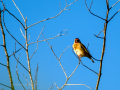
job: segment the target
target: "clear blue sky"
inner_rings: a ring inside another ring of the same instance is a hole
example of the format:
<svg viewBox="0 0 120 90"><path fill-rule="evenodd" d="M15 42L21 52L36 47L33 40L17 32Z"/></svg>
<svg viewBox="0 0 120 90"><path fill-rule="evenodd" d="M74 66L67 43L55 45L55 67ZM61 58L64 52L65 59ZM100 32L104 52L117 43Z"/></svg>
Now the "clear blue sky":
<svg viewBox="0 0 120 90"><path fill-rule="evenodd" d="M58 57L59 57L63 50L74 43L74 38L79 38L84 45L87 46L89 42L89 50L93 57L100 59L101 57L103 42L103 40L95 37L94 34L98 34L103 29L104 25L104 21L90 14L85 5L85 0L78 0L77 2L67 8L68 10L64 11L62 14L55 18L38 24L28 29L28 34L30 34L30 39L29 43L37 40L37 38L42 28L46 25L43 31L43 33L46 38L50 38L55 36L65 29L69 29L67 35L53 39L48 41L53 48L54 51ZM120 32L120 11L108 24L107 30L106 45L105 54L103 60L102 76L100 81L99 90L120 90L120 84L119 86L120 80L120 64L119 66L120 60ZM54 82L60 87L65 83L66 79L62 69L58 61L53 54L47 42L40 42L38 45L38 49L37 51L31 60L31 66L32 76L34 80L35 75L35 71L38 63L39 67L38 72L38 90L45 90L49 89L53 82L53 90L57 90L56 85L55 87ZM66 5L65 0L14 0L25 18L27 17L27 26L37 22L48 18L57 15L60 11L59 3L61 2L61 6L62 10ZM69 79L68 84L85 84L95 90L96 85L98 77L97 75L86 68L80 64L78 68L71 78ZM7 27L10 32L20 43L24 44L25 42L24 38L21 33L19 27L23 30L23 33L25 33L22 27L12 16L5 12L5 22ZM73 72L78 63L78 59L74 55L70 46L65 52L61 58L61 62L68 76ZM91 9L92 12L104 18L106 17L106 0L94 0ZM16 65L17 63L13 56L10 59L10 67L12 75L14 85L16 90L21 90L23 89L19 82L17 78L16 71ZM3 0L7 9L24 23L24 22L21 16L11 0ZM7 68L1 65L0 66L0 83L6 84L6 85L10 86L10 83ZM10 55L12 54L15 48L15 42L5 30L6 41L8 53ZM94 71L99 72L99 68L100 62L96 60L94 64L86 57L82 58L82 62L87 66L94 70ZM29 74L23 67L18 64L18 72L21 80L27 90L27 82L23 76L23 73L30 82ZM28 69L26 53L24 49L23 49L16 54L16 58L20 53L19 61ZM65 86L63 90L89 90L86 86ZM6 58L3 47L0 47L0 63L6 64ZM108 19L118 10L120 9L120 2L110 10ZM29 55L31 56L35 50L37 45L33 44L29 46ZM109 0L110 7L118 0ZM3 44L2 35L0 31L0 44ZM4 88L4 90L11 90L1 85L0 84L0 89ZM68 5L75 0L67 0ZM87 0L88 7L91 3L91 0ZM19 49L21 45L17 44L16 48ZM3 9L1 2L0 4L0 8ZM41 36L39 40L45 39ZM103 31L100 35L102 37L103 35ZM29 86L30 90L32 88Z"/></svg>

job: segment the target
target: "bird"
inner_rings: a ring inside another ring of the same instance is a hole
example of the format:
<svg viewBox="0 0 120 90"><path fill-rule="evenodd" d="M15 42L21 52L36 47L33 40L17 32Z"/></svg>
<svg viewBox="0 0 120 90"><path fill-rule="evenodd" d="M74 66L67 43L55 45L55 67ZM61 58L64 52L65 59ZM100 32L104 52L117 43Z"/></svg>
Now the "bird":
<svg viewBox="0 0 120 90"><path fill-rule="evenodd" d="M79 59L83 57L88 57L94 64L94 62L91 55L87 49L81 42L79 38L75 38L74 43L72 46L74 51L77 55Z"/></svg>

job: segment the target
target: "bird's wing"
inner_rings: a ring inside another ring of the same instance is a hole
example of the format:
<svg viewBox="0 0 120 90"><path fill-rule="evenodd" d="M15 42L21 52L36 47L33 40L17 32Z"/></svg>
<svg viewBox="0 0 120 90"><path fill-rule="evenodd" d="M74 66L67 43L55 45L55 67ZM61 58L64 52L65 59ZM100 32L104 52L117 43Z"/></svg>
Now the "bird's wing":
<svg viewBox="0 0 120 90"><path fill-rule="evenodd" d="M85 46L81 43L81 47L85 52L89 54L89 53Z"/></svg>

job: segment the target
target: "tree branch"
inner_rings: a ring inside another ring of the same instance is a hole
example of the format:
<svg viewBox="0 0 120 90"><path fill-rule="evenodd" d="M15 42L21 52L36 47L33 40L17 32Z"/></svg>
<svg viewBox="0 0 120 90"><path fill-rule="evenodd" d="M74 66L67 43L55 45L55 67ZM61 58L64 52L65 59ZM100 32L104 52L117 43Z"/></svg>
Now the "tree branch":
<svg viewBox="0 0 120 90"><path fill-rule="evenodd" d="M120 10L120 8L108 21L108 23L111 19L112 21L112 19Z"/></svg>
<svg viewBox="0 0 120 90"><path fill-rule="evenodd" d="M31 59L34 54L35 54L38 48L38 41L41 34L45 26L44 26L41 31L37 39L37 45L36 50L35 50L30 58ZM29 45L29 44L28 43L28 45Z"/></svg>
<svg viewBox="0 0 120 90"><path fill-rule="evenodd" d="M67 34L67 32L63 34L61 34L69 29L64 29L66 30L62 31L57 35L52 38L50 38L38 41L29 43L28 45L29 45L40 42L45 41L46 41L59 37Z"/></svg>
<svg viewBox="0 0 120 90"><path fill-rule="evenodd" d="M90 9L91 9L91 6L90 7L89 9L86 2L86 0L85 0L85 4L88 10L92 15L97 17L103 20L107 20L103 18L93 13L92 13ZM93 0L91 4L92 6Z"/></svg>
<svg viewBox="0 0 120 90"><path fill-rule="evenodd" d="M105 50L106 40L106 33L108 22L107 23L109 11L109 5L108 0L106 0L107 8L106 19L104 27L104 35L103 39L104 37L103 41L103 45L101 58L99 71L98 78L96 86L96 90L98 90L98 88L101 76L102 66L103 59Z"/></svg>
<svg viewBox="0 0 120 90"><path fill-rule="evenodd" d="M50 90L54 88L53 85L53 83L50 88L47 90Z"/></svg>
<svg viewBox="0 0 120 90"><path fill-rule="evenodd" d="M28 50L28 48L29 44L28 46L27 33L27 27L26 29L27 25L26 21L27 23L27 19L26 17L25 24L25 29L26 27L25 31L25 35L26 47L26 52L28 65L29 73L30 78L31 82L32 90L34 90L33 78L32 77L30 64L30 60Z"/></svg>
<svg viewBox="0 0 120 90"><path fill-rule="evenodd" d="M83 85L90 89L94 89L92 88L91 88L85 84L65 84L68 85Z"/></svg>
<svg viewBox="0 0 120 90"><path fill-rule="evenodd" d="M1 63L0 64L2 65L6 67L8 66Z"/></svg>
<svg viewBox="0 0 120 90"><path fill-rule="evenodd" d="M4 19L4 10L3 12L3 23L6 30L13 39L26 50L22 44L16 40L14 36L9 32L5 24Z"/></svg>
<svg viewBox="0 0 120 90"><path fill-rule="evenodd" d="M113 6L109 8L109 10L113 8L120 0L118 0Z"/></svg>
<svg viewBox="0 0 120 90"><path fill-rule="evenodd" d="M15 6L18 10L24 21L25 23L25 19L19 8L17 6L15 2L13 1L15 0L12 0Z"/></svg>
<svg viewBox="0 0 120 90"><path fill-rule="evenodd" d="M9 76L11 87L12 90L14 90L14 87L11 73L10 67L9 58L6 46L6 41L4 31L2 25L1 17L2 19L1 14L1 9L0 11L0 25L3 38L3 42L5 54L7 59L7 68Z"/></svg>
<svg viewBox="0 0 120 90"><path fill-rule="evenodd" d="M78 1L79 0L75 0L75 1L68 5L67 4L63 10L61 10L61 12L56 15L56 16L45 19L41 21L39 21L27 27L27 28L31 28L30 27L42 22L55 18L60 15L63 11L68 10L66 8L74 3ZM60 4L59 3L59 5L60 5ZM61 9L61 8L60 7L60 9Z"/></svg>
<svg viewBox="0 0 120 90"><path fill-rule="evenodd" d="M25 27L21 21L14 15L8 10L6 8L5 11L6 11L12 16L21 24L24 29L25 29Z"/></svg>
<svg viewBox="0 0 120 90"><path fill-rule="evenodd" d="M11 89L12 89L12 88L4 84L0 83L0 85L2 85Z"/></svg>
<svg viewBox="0 0 120 90"><path fill-rule="evenodd" d="M16 72L18 80L24 89L25 90L26 90L21 81L19 77L18 71L17 67L19 59L19 55L18 58L18 60L15 56L15 55L13 56L17 59L16 70Z"/></svg>

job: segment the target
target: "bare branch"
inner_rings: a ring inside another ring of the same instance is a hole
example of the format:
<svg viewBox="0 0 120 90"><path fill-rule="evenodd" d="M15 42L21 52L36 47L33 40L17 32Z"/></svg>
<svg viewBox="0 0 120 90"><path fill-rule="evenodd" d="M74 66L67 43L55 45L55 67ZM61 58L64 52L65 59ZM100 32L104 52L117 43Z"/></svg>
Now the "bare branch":
<svg viewBox="0 0 120 90"><path fill-rule="evenodd" d="M61 3L60 1L59 6L61 11L62 10L60 5Z"/></svg>
<svg viewBox="0 0 120 90"><path fill-rule="evenodd" d="M50 38L38 41L30 43L28 45L40 42L45 41L46 41L59 37L67 34L67 32L63 34L61 34L67 30L69 29L64 29L66 30L62 31L57 35L52 38Z"/></svg>
<svg viewBox="0 0 120 90"><path fill-rule="evenodd" d="M15 2L13 1L15 0L12 0L15 6L18 10L22 17L25 23L25 19L19 8L17 6Z"/></svg>
<svg viewBox="0 0 120 90"><path fill-rule="evenodd" d="M75 0L75 1L68 5L66 5L64 9L60 11L61 12L56 15L56 16L48 18L49 19L45 19L41 21L38 21L38 22L31 25L26 28L30 28L30 27L42 22L55 18L60 15L63 11L68 10L66 8L76 2L78 0Z"/></svg>
<svg viewBox="0 0 120 90"><path fill-rule="evenodd" d="M66 82L65 83L60 89L60 90L64 88L66 85L71 76L74 74L78 67L80 63L80 60L79 62L75 69L72 73L67 79L66 77Z"/></svg>
<svg viewBox="0 0 120 90"><path fill-rule="evenodd" d="M106 0L107 8L109 11L109 2L110 1Z"/></svg>
<svg viewBox="0 0 120 90"><path fill-rule="evenodd" d="M68 78L66 73L59 59L59 63L66 77L66 80Z"/></svg>
<svg viewBox="0 0 120 90"><path fill-rule="evenodd" d="M16 40L16 39L8 30L5 24L4 19L4 10L3 12L3 23L6 30L13 39L26 50L22 44Z"/></svg>
<svg viewBox="0 0 120 90"><path fill-rule="evenodd" d="M0 25L3 38L3 42L5 54L7 59L7 68L9 76L11 87L12 90L14 90L14 87L11 73L10 67L9 58L6 46L6 41L4 31L2 25L1 17L2 19L1 14L1 9L0 11ZM4 11L3 12L4 14ZM3 16L4 16L4 15L3 14Z"/></svg>
<svg viewBox="0 0 120 90"><path fill-rule="evenodd" d="M6 87L10 88L12 88L4 84L0 83L0 85L2 85Z"/></svg>
<svg viewBox="0 0 120 90"><path fill-rule="evenodd" d="M94 34L94 36L96 36L98 38L105 39L102 37L98 37L101 33L102 32L105 30L101 30L103 31L99 31L101 32L97 35Z"/></svg>
<svg viewBox="0 0 120 90"><path fill-rule="evenodd" d="M6 67L8 66L1 63L0 64L2 65Z"/></svg>
<svg viewBox="0 0 120 90"><path fill-rule="evenodd" d="M24 43L23 47L19 48L17 51L13 52L14 53L9 56L10 57L15 54L22 49L25 45Z"/></svg>
<svg viewBox="0 0 120 90"><path fill-rule="evenodd" d="M109 5L108 0L106 0L107 6L106 20L104 26L104 35L103 39L104 37L103 41L103 45L101 58L100 61L101 59L100 64L99 71L98 78L96 86L96 90L98 90L98 88L101 76L102 66L103 59L105 51L106 39L106 33L108 22L107 23L108 20L109 8L108 9Z"/></svg>
<svg viewBox="0 0 120 90"><path fill-rule="evenodd" d="M52 48L52 47L47 40L46 41L50 47L50 48L52 51L54 55L57 59L58 61L59 59L54 52ZM43 33L42 34L44 39L46 38L44 36Z"/></svg>
<svg viewBox="0 0 120 90"><path fill-rule="evenodd" d="M37 45L36 49L33 53L29 60L31 59L36 52L38 48L38 41L41 34L45 26L44 26L41 31L37 39Z"/></svg>
<svg viewBox="0 0 120 90"><path fill-rule="evenodd" d="M21 27L20 30L24 38L25 38L25 34L24 36L22 29L21 31Z"/></svg>
<svg viewBox="0 0 120 90"><path fill-rule="evenodd" d="M89 9L91 9L91 7L93 3L93 1L92 1Z"/></svg>
<svg viewBox="0 0 120 90"><path fill-rule="evenodd" d="M32 90L34 90L33 78L32 77L31 71L30 60L29 56L28 47L30 45L28 45L27 32L27 25L26 21L27 23L27 19L26 17L25 24L25 35L26 47L26 52L28 65L29 73L30 78L31 82Z"/></svg>
<svg viewBox="0 0 120 90"><path fill-rule="evenodd" d="M85 0L85 4L89 12L93 15L103 20L107 20L103 18L93 13L92 13L90 9L91 9L91 6L90 7L89 9L86 2L86 0ZM91 4L92 6L93 0Z"/></svg>
<svg viewBox="0 0 120 90"><path fill-rule="evenodd" d="M17 61L23 68L29 72L29 71L23 64L22 65L20 61L18 61L18 60L15 56L15 55L14 53L14 57Z"/></svg>
<svg viewBox="0 0 120 90"><path fill-rule="evenodd" d="M58 90L60 90L56 83L54 81L54 83L56 86Z"/></svg>
<svg viewBox="0 0 120 90"><path fill-rule="evenodd" d="M112 21L112 19L120 10L120 8L108 21L108 23L111 19Z"/></svg>
<svg viewBox="0 0 120 90"><path fill-rule="evenodd" d="M80 60L78 63L78 64L72 73L68 78L69 79L75 72L80 64Z"/></svg>
<svg viewBox="0 0 120 90"><path fill-rule="evenodd" d="M120 0L118 0L113 6L109 8L109 10L113 8Z"/></svg>
<svg viewBox="0 0 120 90"><path fill-rule="evenodd" d="M98 73L88 67L82 63L82 60L81 63L82 65L90 70L98 75L100 75Z"/></svg>
<svg viewBox="0 0 120 90"><path fill-rule="evenodd" d="M38 48L38 42L37 45L36 49L31 56L29 60L31 60L31 59L36 52Z"/></svg>
<svg viewBox="0 0 120 90"><path fill-rule="evenodd" d="M17 60L17 58L16 57L17 61L16 68L16 72L18 79L18 80L24 89L25 90L26 90L21 81L19 77L18 71L17 67L19 59L19 55ZM14 56L15 58L15 55Z"/></svg>
<svg viewBox="0 0 120 90"><path fill-rule="evenodd" d="M29 85L32 86L28 80L27 81L27 77L24 76L24 73L23 75Z"/></svg>
<svg viewBox="0 0 120 90"><path fill-rule="evenodd" d="M19 22L20 22L20 23L23 27L25 30L25 27L21 21L14 15L8 10L6 8L5 11L6 11L12 16Z"/></svg>
<svg viewBox="0 0 120 90"><path fill-rule="evenodd" d="M59 58L60 61L61 57L63 54L70 46L68 46L61 54Z"/></svg>
<svg viewBox="0 0 120 90"><path fill-rule="evenodd" d="M53 85L53 83L50 88L47 90L50 90L54 88Z"/></svg>
<svg viewBox="0 0 120 90"><path fill-rule="evenodd" d="M34 82L35 84L35 90L37 90L37 80L38 70L39 66L38 68L38 62L37 65L35 76Z"/></svg>
<svg viewBox="0 0 120 90"><path fill-rule="evenodd" d="M94 89L92 88L91 88L85 84L65 84L68 85L83 85L90 89Z"/></svg>

